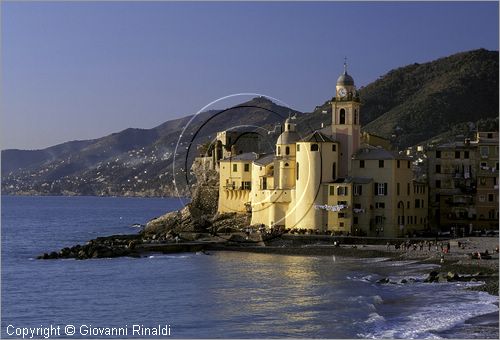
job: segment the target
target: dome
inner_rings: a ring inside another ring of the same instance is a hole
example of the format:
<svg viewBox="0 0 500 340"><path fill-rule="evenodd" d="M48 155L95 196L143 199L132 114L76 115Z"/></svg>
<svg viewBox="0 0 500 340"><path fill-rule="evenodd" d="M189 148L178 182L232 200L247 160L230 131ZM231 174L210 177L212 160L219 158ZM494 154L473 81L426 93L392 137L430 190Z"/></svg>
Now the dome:
<svg viewBox="0 0 500 340"><path fill-rule="evenodd" d="M345 72L341 75L339 77L337 80L337 85L349 85L353 86L354 85L354 81L352 77L346 72L348 71L343 71Z"/></svg>
<svg viewBox="0 0 500 340"><path fill-rule="evenodd" d="M289 117L285 122L284 126L284 130L278 138L276 144L293 144L297 142L300 138L298 134L295 130L295 126L296 127L294 123L292 123L292 118Z"/></svg>
<svg viewBox="0 0 500 340"><path fill-rule="evenodd" d="M282 145L285 144L294 144L301 139L296 131L284 131L278 138L276 144Z"/></svg>

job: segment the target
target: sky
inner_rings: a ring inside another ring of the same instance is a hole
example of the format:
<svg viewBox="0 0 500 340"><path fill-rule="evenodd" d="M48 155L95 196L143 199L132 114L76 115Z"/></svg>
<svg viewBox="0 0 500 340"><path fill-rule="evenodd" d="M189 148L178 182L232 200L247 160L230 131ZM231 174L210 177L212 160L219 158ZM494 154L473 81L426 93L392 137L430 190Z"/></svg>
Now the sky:
<svg viewBox="0 0 500 340"><path fill-rule="evenodd" d="M257 93L275 98L295 109L306 112L330 99L334 94L336 78L343 72L344 56L358 88L376 80L392 69L417 62L422 63L459 52L480 48L499 50L499 15L498 2L217 2L210 3L144 2L15 2L1 1L1 148L40 149L67 141L97 138L131 127L152 128L168 120L196 113L208 104L222 97L240 93ZM254 96L237 96L214 103L207 108L224 108Z"/></svg>

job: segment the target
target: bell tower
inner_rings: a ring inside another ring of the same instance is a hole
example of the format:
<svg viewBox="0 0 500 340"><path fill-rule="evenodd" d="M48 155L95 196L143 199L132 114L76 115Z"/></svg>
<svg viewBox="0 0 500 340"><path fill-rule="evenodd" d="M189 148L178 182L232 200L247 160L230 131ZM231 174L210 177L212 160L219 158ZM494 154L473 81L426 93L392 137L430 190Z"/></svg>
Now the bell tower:
<svg viewBox="0 0 500 340"><path fill-rule="evenodd" d="M360 146L361 140L360 109L360 104L359 95L356 89L353 78L347 72L347 63L345 59L344 64L344 71L337 80L336 87L336 94L332 101L332 135L335 140L340 142L340 158L339 177L347 177L351 172L351 159L353 154L356 153Z"/></svg>

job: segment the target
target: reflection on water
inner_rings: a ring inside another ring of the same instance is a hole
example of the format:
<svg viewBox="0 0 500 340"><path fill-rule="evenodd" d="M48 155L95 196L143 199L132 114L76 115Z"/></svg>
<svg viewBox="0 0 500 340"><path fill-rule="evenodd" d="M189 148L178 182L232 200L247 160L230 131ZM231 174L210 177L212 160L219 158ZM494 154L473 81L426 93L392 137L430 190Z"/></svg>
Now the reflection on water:
<svg viewBox="0 0 500 340"><path fill-rule="evenodd" d="M164 210L165 200L79 198L16 198L2 199L2 324L0 338L6 338L5 325L14 324L26 327L38 327L41 323L58 325L85 323L100 327L116 327L136 323L151 327L166 323L172 325L172 338L263 338L286 337L352 338L356 337L387 338L426 338L458 333L461 337L498 338L498 325L484 334L483 328L459 327L470 317L498 311L498 298L481 293L463 290L465 283L432 285L419 282L402 285L398 284L380 285L375 282L382 277L389 277L394 281L410 277L419 278L431 268L409 262L383 262L379 259L356 259L337 257L309 257L233 252L221 252L208 256L189 254L153 255L139 259L124 258L87 260L38 261L29 259L47 250L83 242L91 236L130 232L130 223L144 220Z"/></svg>

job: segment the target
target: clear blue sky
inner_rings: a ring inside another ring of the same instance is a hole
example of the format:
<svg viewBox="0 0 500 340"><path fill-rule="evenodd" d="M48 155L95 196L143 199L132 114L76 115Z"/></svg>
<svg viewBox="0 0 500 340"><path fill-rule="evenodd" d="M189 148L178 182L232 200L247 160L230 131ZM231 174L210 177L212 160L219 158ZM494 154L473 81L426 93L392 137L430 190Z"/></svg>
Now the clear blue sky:
<svg viewBox="0 0 500 340"><path fill-rule="evenodd" d="M366 85L392 69L412 63L429 61L458 52L480 48L498 51L499 31L498 2L350 3L340 2L294 3L185 3L157 2L143 3L115 2L99 3L95 2L11 3L2 1L2 53L1 148L42 148L70 140L95 138L130 127L150 128L170 119L194 113L217 98L240 92L262 93L279 99L298 110L308 111L333 96L336 78L342 71L343 58L347 55L350 73L358 86ZM221 102L215 108L221 108L232 103Z"/></svg>

